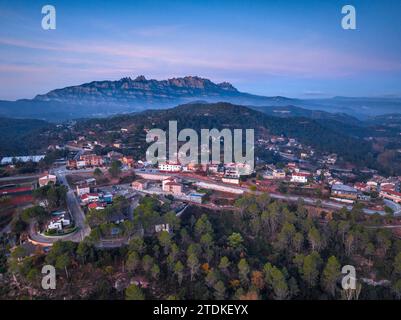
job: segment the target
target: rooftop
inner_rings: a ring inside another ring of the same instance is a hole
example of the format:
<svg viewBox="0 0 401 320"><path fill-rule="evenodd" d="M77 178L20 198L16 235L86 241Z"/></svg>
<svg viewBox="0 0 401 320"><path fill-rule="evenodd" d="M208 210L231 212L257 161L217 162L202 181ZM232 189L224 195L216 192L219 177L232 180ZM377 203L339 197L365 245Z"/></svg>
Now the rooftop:
<svg viewBox="0 0 401 320"><path fill-rule="evenodd" d="M355 192L356 194L357 190L356 189L350 186L341 184L334 184L332 187L332 191L336 191L351 192Z"/></svg>

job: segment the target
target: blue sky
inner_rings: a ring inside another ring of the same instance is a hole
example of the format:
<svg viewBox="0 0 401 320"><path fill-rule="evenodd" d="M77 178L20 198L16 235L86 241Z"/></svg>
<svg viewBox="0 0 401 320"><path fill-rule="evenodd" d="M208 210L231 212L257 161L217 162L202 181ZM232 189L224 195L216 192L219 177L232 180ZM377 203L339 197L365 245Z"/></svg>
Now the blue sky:
<svg viewBox="0 0 401 320"><path fill-rule="evenodd" d="M135 77L142 74L149 78L161 79L189 75L197 75L217 82L228 81L242 91L270 96L275 95L308 98L316 98L340 95L347 96L401 96L401 0L328 1L256 1L223 0L215 1L151 1L52 1L10 1L0 0L0 99L30 98L56 88L97 80L113 80L128 76ZM41 7L46 4L55 5L57 14L57 29L46 31L41 28ZM357 15L357 30L342 30L341 25L341 7L347 4L355 5Z"/></svg>

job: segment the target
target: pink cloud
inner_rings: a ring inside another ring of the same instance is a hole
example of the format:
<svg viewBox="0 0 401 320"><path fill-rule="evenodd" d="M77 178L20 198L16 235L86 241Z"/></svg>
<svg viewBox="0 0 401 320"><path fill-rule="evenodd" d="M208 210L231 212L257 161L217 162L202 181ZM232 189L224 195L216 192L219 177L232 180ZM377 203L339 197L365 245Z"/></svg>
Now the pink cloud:
<svg viewBox="0 0 401 320"><path fill-rule="evenodd" d="M94 67L99 66L124 69L149 67L163 65L172 68L205 68L215 70L236 70L240 72L252 72L279 75L291 75L301 77L339 77L366 71L388 71L401 69L401 63L397 61L386 61L367 56L357 56L344 52L326 49L318 49L295 44L291 45L267 44L246 48L239 47L234 53L231 48L217 48L213 51L183 45L179 47L173 46L157 46L138 44L131 44L115 42L43 42L23 41L16 39L0 39L0 44L24 48L59 52L65 55L58 59L65 62L89 64ZM85 57L71 57L67 54L80 54L91 55L97 59L89 59Z"/></svg>

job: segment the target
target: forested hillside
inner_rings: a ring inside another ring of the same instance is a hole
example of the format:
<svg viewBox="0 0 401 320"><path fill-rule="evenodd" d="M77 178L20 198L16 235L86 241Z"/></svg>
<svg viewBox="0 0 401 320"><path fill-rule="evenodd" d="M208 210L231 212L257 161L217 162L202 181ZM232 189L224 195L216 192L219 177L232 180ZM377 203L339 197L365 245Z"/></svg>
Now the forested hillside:
<svg viewBox="0 0 401 320"><path fill-rule="evenodd" d="M375 162L371 144L365 140L337 129L333 126L328 127L316 120L301 117L287 118L273 117L247 107L224 103L206 104L201 103L197 104L188 104L165 110L153 110L131 115L125 115L117 116L106 119L92 119L79 124L80 128L90 128L100 132L106 130L118 130L123 127L157 128L168 129L168 121L177 120L179 130L185 128L191 128L198 131L203 128L216 128L220 130L224 128L255 129L255 138L266 132L275 135L283 135L299 139L303 143L309 145L320 151L338 154L348 161L364 165L373 166Z"/></svg>
<svg viewBox="0 0 401 320"><path fill-rule="evenodd" d="M260 196L246 195L237 200L235 210L214 212L201 208L191 208L180 218L168 213L170 209L167 203L162 204L154 197L145 197L134 211L134 221L122 224L124 234L133 234L127 247L100 251L95 245L98 233L94 228L90 237L79 244L71 242L56 242L48 254L35 257L24 256L22 247L10 256L9 270L18 277L19 282L37 289L36 294L40 298L93 299L239 299L244 300L267 299L393 299L401 296L401 241L392 235L391 231L372 229L365 227L374 224L383 223L384 217L369 217L362 214L361 209L358 205L350 212L345 209L333 214L323 213L319 216L312 215L303 204L289 205L271 199L265 194ZM40 269L44 263L55 265L58 271L58 290L40 290ZM359 289L346 293L341 287L341 268L345 265L355 266ZM168 222L173 231L152 232L152 224ZM6 284L0 291L0 297L12 298L16 291ZM369 286L362 278L384 280L388 283L383 286ZM110 223L102 222L100 230L110 229ZM18 296L24 295L26 291L19 291Z"/></svg>
<svg viewBox="0 0 401 320"><path fill-rule="evenodd" d="M47 137L42 133L54 127L45 121L29 119L13 119L0 117L0 157L3 156L26 155L37 151L46 147L48 142Z"/></svg>

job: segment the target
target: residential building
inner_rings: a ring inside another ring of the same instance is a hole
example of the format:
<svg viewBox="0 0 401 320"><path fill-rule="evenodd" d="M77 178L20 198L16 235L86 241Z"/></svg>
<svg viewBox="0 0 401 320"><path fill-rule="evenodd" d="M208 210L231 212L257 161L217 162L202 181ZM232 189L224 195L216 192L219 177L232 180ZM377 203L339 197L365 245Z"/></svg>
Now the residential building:
<svg viewBox="0 0 401 320"><path fill-rule="evenodd" d="M111 161L115 161L120 160L123 158L123 154L119 153L120 152L111 151L107 153L107 157L110 158Z"/></svg>
<svg viewBox="0 0 401 320"><path fill-rule="evenodd" d="M397 191L397 187L398 187L397 183L387 182L382 182L380 185L380 190L383 191Z"/></svg>
<svg viewBox="0 0 401 320"><path fill-rule="evenodd" d="M335 164L337 161L337 156L336 154L332 154L328 156L327 156L325 160L327 161L324 161L328 164Z"/></svg>
<svg viewBox="0 0 401 320"><path fill-rule="evenodd" d="M221 170L221 166L217 164L210 164L208 167L208 171L213 174L218 174Z"/></svg>
<svg viewBox="0 0 401 320"><path fill-rule="evenodd" d="M250 175L253 173L253 169L251 165L247 163L230 163L224 165L225 172L225 176L239 177L242 176Z"/></svg>
<svg viewBox="0 0 401 320"><path fill-rule="evenodd" d="M171 232L169 224L158 224L156 225L155 226L155 232L157 233L165 231L169 233Z"/></svg>
<svg viewBox="0 0 401 320"><path fill-rule="evenodd" d="M78 168L77 163L77 161L75 160L68 160L67 163L67 169L76 169Z"/></svg>
<svg viewBox="0 0 401 320"><path fill-rule="evenodd" d="M353 201L357 199L358 195L358 190L350 186L342 184L335 184L332 186L331 193L332 197L337 198L351 200Z"/></svg>
<svg viewBox="0 0 401 320"><path fill-rule="evenodd" d="M87 193L80 196L81 201L83 204L87 204L92 202L96 202L100 200L100 198L99 194L95 193Z"/></svg>
<svg viewBox="0 0 401 320"><path fill-rule="evenodd" d="M91 143L87 143L83 144L82 148L87 151L92 151L93 149L93 147Z"/></svg>
<svg viewBox="0 0 401 320"><path fill-rule="evenodd" d="M123 146L123 144L118 142L117 143L113 143L113 147L118 148L116 149L121 149Z"/></svg>
<svg viewBox="0 0 401 320"><path fill-rule="evenodd" d="M237 176L225 176L223 177L222 178L222 182L225 183L233 184L238 185L240 184L240 180L239 176L235 177Z"/></svg>
<svg viewBox="0 0 401 320"><path fill-rule="evenodd" d="M95 154L83 154L85 155L81 155L80 158L81 161L85 161L85 166L102 166L103 164L103 159L102 157Z"/></svg>
<svg viewBox="0 0 401 320"><path fill-rule="evenodd" d="M134 163L134 160L132 156L124 156L122 159L122 163L130 167L133 167Z"/></svg>
<svg viewBox="0 0 401 320"><path fill-rule="evenodd" d="M368 188L372 191L377 191L378 187L378 183L375 181L369 181L366 183Z"/></svg>
<svg viewBox="0 0 401 320"><path fill-rule="evenodd" d="M273 179L285 179L286 175L286 172L282 169L274 169L272 173L273 175Z"/></svg>
<svg viewBox="0 0 401 320"><path fill-rule="evenodd" d="M108 204L112 203L113 201L113 195L111 193L107 193L103 195L102 200Z"/></svg>
<svg viewBox="0 0 401 320"><path fill-rule="evenodd" d="M92 202L88 204L88 209L101 210L103 210L106 206L106 204L104 203L96 202Z"/></svg>
<svg viewBox="0 0 401 320"><path fill-rule="evenodd" d="M299 170L298 169L297 164L294 162L289 162L287 165L287 167L291 172Z"/></svg>
<svg viewBox="0 0 401 320"><path fill-rule="evenodd" d="M55 175L47 174L47 175L40 177L38 181L39 182L39 186L42 187L48 185L50 183L51 183L55 184L57 181L57 177Z"/></svg>
<svg viewBox="0 0 401 320"><path fill-rule="evenodd" d="M188 197L189 201L190 201L201 204L204 196L206 194L196 193L191 193L187 195L189 196Z"/></svg>
<svg viewBox="0 0 401 320"><path fill-rule="evenodd" d="M206 164L188 163L185 171L199 172L203 172L207 171L208 167L208 165Z"/></svg>
<svg viewBox="0 0 401 320"><path fill-rule="evenodd" d="M63 230L63 228L70 225L71 223L70 219L68 218L63 214L61 214L51 219L47 226L47 230L59 230L59 231Z"/></svg>
<svg viewBox="0 0 401 320"><path fill-rule="evenodd" d="M291 182L299 183L303 183L304 184L308 182L308 177L310 177L310 173L302 172L293 172L291 178Z"/></svg>
<svg viewBox="0 0 401 320"><path fill-rule="evenodd" d="M369 192L370 190L370 189L366 183L360 182L358 182L354 184L354 188L358 190L358 191L365 192Z"/></svg>
<svg viewBox="0 0 401 320"><path fill-rule="evenodd" d="M268 169L264 171L262 175L263 178L266 179L270 180L274 179L273 175L273 171L269 169Z"/></svg>
<svg viewBox="0 0 401 320"><path fill-rule="evenodd" d="M84 160L77 160L76 163L77 165L77 169L85 168L86 164L86 161Z"/></svg>
<svg viewBox="0 0 401 320"><path fill-rule="evenodd" d="M96 184L96 179L94 178L87 178L89 179L85 179L85 183L90 186L95 186Z"/></svg>
<svg viewBox="0 0 401 320"><path fill-rule="evenodd" d="M263 174L263 178L270 180L274 180L285 179L286 175L286 172L282 169L275 169L271 170L267 169Z"/></svg>
<svg viewBox="0 0 401 320"><path fill-rule="evenodd" d="M167 162L165 163L159 163L158 167L160 171L171 172L180 172L182 170L182 166L180 164L176 163L171 163Z"/></svg>
<svg viewBox="0 0 401 320"><path fill-rule="evenodd" d="M75 184L78 186L96 186L96 179L94 178L88 178L88 179L77 181Z"/></svg>
<svg viewBox="0 0 401 320"><path fill-rule="evenodd" d="M168 192L169 192L176 195L181 195L183 192L182 193L183 185L175 181L166 181L168 182L163 181L162 186L163 191Z"/></svg>
<svg viewBox="0 0 401 320"><path fill-rule="evenodd" d="M397 203L401 203L401 193L399 192L394 191L390 190L381 190L380 195L382 198L387 199L393 201Z"/></svg>
<svg viewBox="0 0 401 320"><path fill-rule="evenodd" d="M148 182L145 180L135 180L137 181L133 181L131 185L133 189L140 191L142 191L146 190L148 186Z"/></svg>
<svg viewBox="0 0 401 320"><path fill-rule="evenodd" d="M90 187L87 185L77 185L76 188L77 195L80 196L90 193Z"/></svg>

